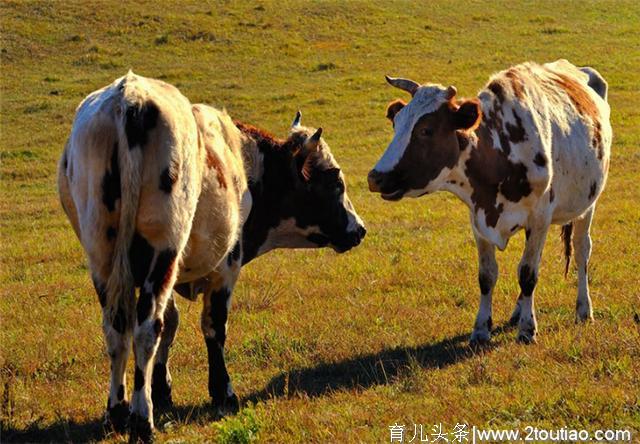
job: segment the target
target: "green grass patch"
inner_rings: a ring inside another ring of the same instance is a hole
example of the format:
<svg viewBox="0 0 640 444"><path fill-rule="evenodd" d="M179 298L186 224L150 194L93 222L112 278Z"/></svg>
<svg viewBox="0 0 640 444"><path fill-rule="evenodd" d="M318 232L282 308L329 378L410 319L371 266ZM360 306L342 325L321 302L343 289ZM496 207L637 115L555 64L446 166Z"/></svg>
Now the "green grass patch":
<svg viewBox="0 0 640 444"><path fill-rule="evenodd" d="M226 418L216 425L218 436L218 442L221 444L246 444L257 441L260 428L260 422L254 409L250 407L245 407L236 416L232 417Z"/></svg>

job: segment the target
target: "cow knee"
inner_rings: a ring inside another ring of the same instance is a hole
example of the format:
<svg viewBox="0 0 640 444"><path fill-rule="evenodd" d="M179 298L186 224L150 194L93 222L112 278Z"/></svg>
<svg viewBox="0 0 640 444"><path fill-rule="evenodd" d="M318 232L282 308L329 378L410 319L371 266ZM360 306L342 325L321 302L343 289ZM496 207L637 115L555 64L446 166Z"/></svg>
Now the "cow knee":
<svg viewBox="0 0 640 444"><path fill-rule="evenodd" d="M531 267L527 264L520 265L519 274L519 283L521 291L524 296L531 296L537 283L537 271Z"/></svg>
<svg viewBox="0 0 640 444"><path fill-rule="evenodd" d="M103 280L100 279L94 275L92 275L92 281L100 304L103 309L105 307L107 294L106 291L106 286Z"/></svg>
<svg viewBox="0 0 640 444"><path fill-rule="evenodd" d="M125 335L120 332L114 328L111 324L105 323L103 326L103 330L106 344L107 352L112 359L116 358L127 351L128 345Z"/></svg>
<svg viewBox="0 0 640 444"><path fill-rule="evenodd" d="M493 270L480 270L478 277L481 294L485 295L489 294L495 285L497 278L497 273L493 272Z"/></svg>

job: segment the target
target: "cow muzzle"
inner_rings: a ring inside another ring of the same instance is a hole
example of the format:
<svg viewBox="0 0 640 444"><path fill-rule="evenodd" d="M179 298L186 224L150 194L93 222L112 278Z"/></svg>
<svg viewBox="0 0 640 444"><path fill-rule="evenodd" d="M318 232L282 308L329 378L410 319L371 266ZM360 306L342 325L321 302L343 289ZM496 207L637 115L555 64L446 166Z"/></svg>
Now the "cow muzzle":
<svg viewBox="0 0 640 444"><path fill-rule="evenodd" d="M360 225L353 231L346 232L346 236L338 242L332 243L332 246L335 251L339 253L343 253L348 251L357 246L361 243L365 236L367 231L364 225Z"/></svg>
<svg viewBox="0 0 640 444"><path fill-rule="evenodd" d="M368 183L370 192L379 193L384 200L389 200L394 201L399 200L405 195L405 190L395 184L391 174L387 173L383 173L373 169L368 173Z"/></svg>

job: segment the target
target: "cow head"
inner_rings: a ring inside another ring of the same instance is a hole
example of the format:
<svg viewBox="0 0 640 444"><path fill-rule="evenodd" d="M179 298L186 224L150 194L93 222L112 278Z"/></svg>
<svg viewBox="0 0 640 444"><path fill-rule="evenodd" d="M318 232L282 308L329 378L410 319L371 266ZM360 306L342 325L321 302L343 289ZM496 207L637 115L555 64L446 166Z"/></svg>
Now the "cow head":
<svg viewBox="0 0 640 444"><path fill-rule="evenodd" d="M300 112L298 112L294 120L286 143L293 154L294 184L286 204L288 215L292 215L295 222L291 228L297 236L291 237L295 247L320 247L329 246L338 252L345 252L358 245L366 234L366 230L362 221L356 212L348 196L343 173L322 136L322 128L314 129L302 126ZM294 240L298 237L299 241Z"/></svg>
<svg viewBox="0 0 640 444"><path fill-rule="evenodd" d="M412 95L412 100L407 104L399 99L390 103L387 110L387 117L392 121L395 133L392 141L374 168L369 172L368 179L370 191L380 193L384 200L398 200L405 196L416 197L439 189L447 174L457 163L461 150L457 130L473 130L480 122L481 112L478 100L469 100L458 103L454 100L456 89L452 85L447 88L433 84L420 85L414 81L387 77L387 81L392 85L408 92Z"/></svg>

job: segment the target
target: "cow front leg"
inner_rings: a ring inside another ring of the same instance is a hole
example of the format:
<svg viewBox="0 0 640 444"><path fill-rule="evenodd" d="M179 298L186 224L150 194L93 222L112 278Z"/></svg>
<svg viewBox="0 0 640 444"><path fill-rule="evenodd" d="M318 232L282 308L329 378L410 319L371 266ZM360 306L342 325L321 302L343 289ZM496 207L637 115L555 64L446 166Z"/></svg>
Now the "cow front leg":
<svg viewBox="0 0 640 444"><path fill-rule="evenodd" d="M590 257L592 245L590 234L590 227L592 220L594 210L592 206L581 218L574 221L573 243L575 260L577 268L578 280L578 292L576 304L576 322L583 322L593 320L592 302L590 297L588 283L588 264Z"/></svg>
<svg viewBox="0 0 640 444"><path fill-rule="evenodd" d="M103 308L103 330L108 354L111 362L110 371L110 388L108 396L104 423L105 427L111 428L118 433L124 433L128 424L129 412L129 405L126 399L126 365L131 346L131 334L133 326L127 325L123 310L118 309L112 321L104 308L106 296L105 281L94 276L93 281L100 303Z"/></svg>
<svg viewBox="0 0 640 444"><path fill-rule="evenodd" d="M219 270L210 277L210 284L204 294L203 301L203 309L201 323L207 349L209 370L208 387L213 406L219 416L237 412L239 408L239 401L233 389L225 363L224 354L228 314L230 308L232 292L240 270L240 257L236 261L230 254L230 258L224 261Z"/></svg>
<svg viewBox="0 0 640 444"><path fill-rule="evenodd" d="M519 328L517 340L523 343L532 343L536 342L537 329L537 322L535 313L534 294L534 290L537 283L539 270L539 266L549 224L548 222L538 222L532 224L530 228L530 234L527 238L523 255L518 268L519 287L521 291L518 299L519 311L518 328Z"/></svg>
<svg viewBox="0 0 640 444"><path fill-rule="evenodd" d="M155 361L153 369L152 384L152 400L154 408L166 409L171 407L173 404L171 391L172 387L172 378L168 367L169 353L177 332L179 321L179 312L173 294L169 299L164 314L164 323L159 346L155 356Z"/></svg>
<svg viewBox="0 0 640 444"><path fill-rule="evenodd" d="M479 271L478 275L480 291L480 303L472 334L470 340L471 344L483 344L489 342L491 336L492 322L492 292L498 277L498 266L495 257L495 246L483 239L474 231L475 238L478 251Z"/></svg>
<svg viewBox="0 0 640 444"><path fill-rule="evenodd" d="M154 360L164 326L164 312L170 298L172 289L176 276L176 250L166 249L155 254L152 268L140 289L140 293L136 307L136 325L134 331L135 366L134 375L134 390L131 402L130 429L130 442L151 442L153 438L154 421L151 388Z"/></svg>

